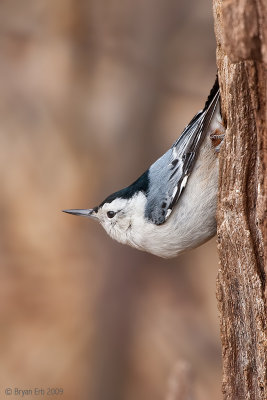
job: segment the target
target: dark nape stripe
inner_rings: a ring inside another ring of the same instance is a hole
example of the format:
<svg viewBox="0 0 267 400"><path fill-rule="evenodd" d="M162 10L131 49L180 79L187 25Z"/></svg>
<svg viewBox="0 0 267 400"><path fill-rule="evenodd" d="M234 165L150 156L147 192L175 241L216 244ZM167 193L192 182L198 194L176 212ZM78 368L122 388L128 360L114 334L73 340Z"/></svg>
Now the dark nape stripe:
<svg viewBox="0 0 267 400"><path fill-rule="evenodd" d="M129 186L112 194L105 199L99 206L100 207L104 205L106 203L110 203L117 198L129 199L134 196L137 192L141 191L145 193L147 193L148 189L149 179L148 174L148 170L143 174L134 182Z"/></svg>

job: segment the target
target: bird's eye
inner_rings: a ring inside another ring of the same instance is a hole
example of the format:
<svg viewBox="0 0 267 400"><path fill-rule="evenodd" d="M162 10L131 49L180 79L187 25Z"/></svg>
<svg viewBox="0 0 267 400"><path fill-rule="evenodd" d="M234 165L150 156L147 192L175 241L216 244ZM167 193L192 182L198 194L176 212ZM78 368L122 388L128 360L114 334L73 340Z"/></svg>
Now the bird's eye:
<svg viewBox="0 0 267 400"><path fill-rule="evenodd" d="M108 218L113 218L114 217L116 213L113 211L108 211L107 214Z"/></svg>

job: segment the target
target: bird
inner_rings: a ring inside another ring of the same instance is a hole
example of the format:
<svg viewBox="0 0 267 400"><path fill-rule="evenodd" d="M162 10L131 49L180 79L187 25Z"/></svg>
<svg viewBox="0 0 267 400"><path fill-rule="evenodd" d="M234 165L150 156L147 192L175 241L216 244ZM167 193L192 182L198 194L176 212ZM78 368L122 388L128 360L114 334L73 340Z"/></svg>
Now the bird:
<svg viewBox="0 0 267 400"><path fill-rule="evenodd" d="M172 146L145 171L141 176L128 186L110 195L96 207L87 209L67 209L62 211L71 214L97 220L111 237L119 242L164 258L172 258L188 250L198 247L216 234L216 209L218 186L218 174L219 170L218 155L224 136L225 131L221 115L219 82L217 75L215 82L205 103L204 108L195 115Z"/></svg>

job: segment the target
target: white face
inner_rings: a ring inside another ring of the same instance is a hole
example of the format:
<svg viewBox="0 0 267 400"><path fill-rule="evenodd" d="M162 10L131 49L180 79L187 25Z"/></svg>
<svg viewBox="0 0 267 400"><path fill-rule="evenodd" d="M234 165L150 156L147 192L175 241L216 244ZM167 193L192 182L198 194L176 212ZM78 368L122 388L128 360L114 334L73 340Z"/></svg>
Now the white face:
<svg viewBox="0 0 267 400"><path fill-rule="evenodd" d="M114 239L124 244L129 244L132 246L139 248L141 241L142 224L144 219L145 202L146 200L144 194L140 193L139 194L130 199L117 198L110 203L106 203L101 207L98 210L93 216L97 218L108 234Z"/></svg>

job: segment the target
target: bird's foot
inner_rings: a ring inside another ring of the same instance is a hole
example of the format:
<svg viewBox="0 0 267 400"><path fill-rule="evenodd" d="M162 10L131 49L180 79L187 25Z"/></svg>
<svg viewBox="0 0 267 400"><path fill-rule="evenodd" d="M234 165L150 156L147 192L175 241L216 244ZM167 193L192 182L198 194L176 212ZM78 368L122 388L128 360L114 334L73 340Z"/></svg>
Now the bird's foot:
<svg viewBox="0 0 267 400"><path fill-rule="evenodd" d="M218 129L215 129L210 135L210 140L211 138L212 145L217 153L220 151L220 148L224 139L225 135L223 132Z"/></svg>

